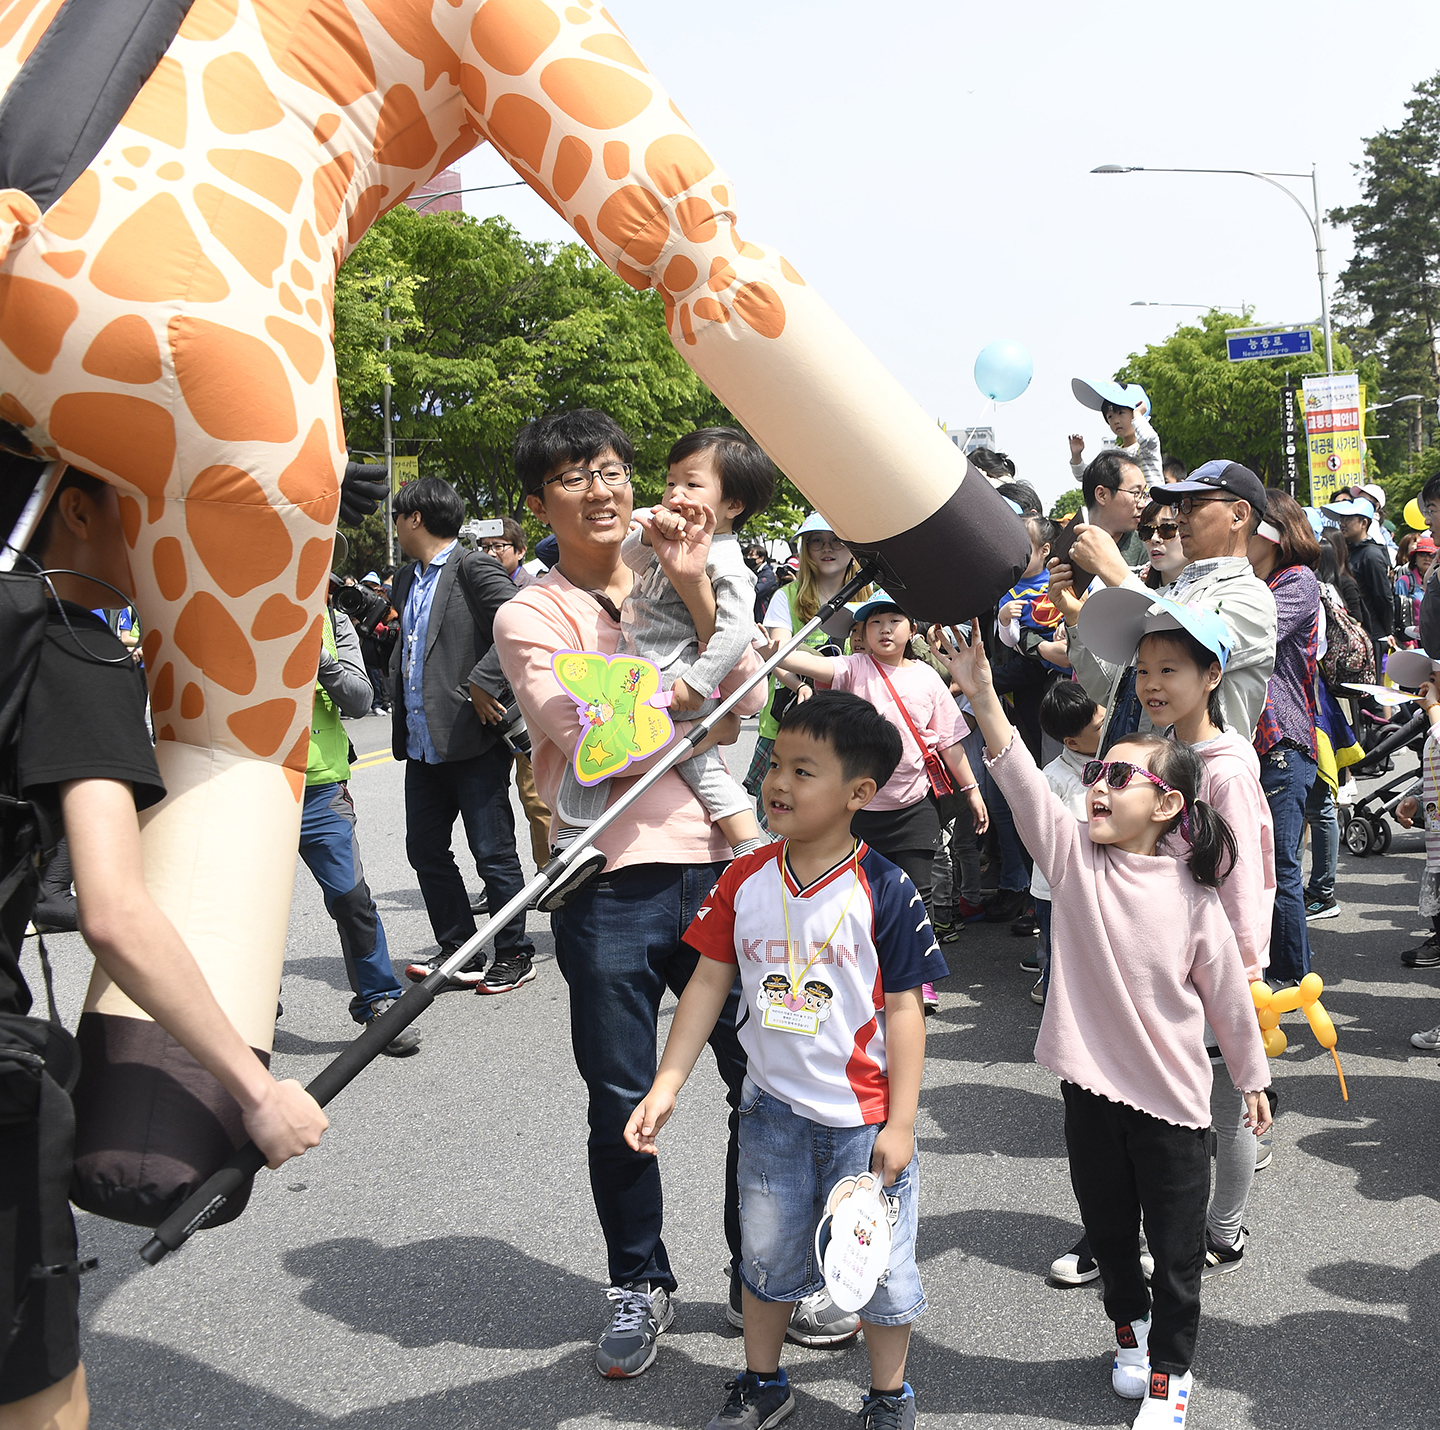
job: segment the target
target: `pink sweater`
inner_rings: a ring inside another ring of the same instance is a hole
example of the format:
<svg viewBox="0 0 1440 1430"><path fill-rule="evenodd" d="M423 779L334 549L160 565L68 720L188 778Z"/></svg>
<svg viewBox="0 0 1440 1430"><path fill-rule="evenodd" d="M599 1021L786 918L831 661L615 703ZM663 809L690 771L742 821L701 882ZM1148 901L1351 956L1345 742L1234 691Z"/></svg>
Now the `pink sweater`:
<svg viewBox="0 0 1440 1430"><path fill-rule="evenodd" d="M1216 891L1197 884L1181 861L1165 854L1144 856L1093 843L1083 825L1054 797L1021 740L1013 739L1005 751L987 764L1010 805L1019 834L1053 889L1051 980L1035 1054L1038 1061L1062 1079L1176 1125L1201 1128L1210 1125L1211 1067L1204 1043L1204 1022L1212 1026L1236 1088L1258 1091L1271 1079L1236 942Z"/></svg>
<svg viewBox="0 0 1440 1430"><path fill-rule="evenodd" d="M1260 980L1268 967L1272 920L1276 891L1273 818L1260 782L1259 759L1252 744L1228 729L1215 739L1192 747L1202 759L1205 777L1200 797L1215 808L1235 833L1238 849L1236 865L1219 890L1221 902L1235 937L1248 979Z"/></svg>
<svg viewBox="0 0 1440 1430"><path fill-rule="evenodd" d="M557 682L551 667L551 656L561 648L614 655L621 629L589 594L553 570L509 600L495 613L494 634L502 668L519 702L531 736L534 773L537 791L553 811L564 768L572 756L580 733L578 707ZM727 862L731 849L691 790L672 769L597 839L596 846L607 855L609 871L640 864L690 864ZM727 694L761 663L753 648L747 650L719 688ZM742 715L753 715L764 705L768 692L762 681L737 707ZM660 754L633 764L611 784L624 791ZM692 726L677 722L677 738Z"/></svg>

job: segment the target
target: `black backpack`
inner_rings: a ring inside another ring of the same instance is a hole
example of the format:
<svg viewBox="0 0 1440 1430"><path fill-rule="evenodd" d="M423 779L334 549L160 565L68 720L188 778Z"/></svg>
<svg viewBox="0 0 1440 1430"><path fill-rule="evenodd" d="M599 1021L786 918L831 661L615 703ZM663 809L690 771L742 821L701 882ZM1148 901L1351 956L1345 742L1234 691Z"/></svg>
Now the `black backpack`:
<svg viewBox="0 0 1440 1430"><path fill-rule="evenodd" d="M80 1057L74 1038L62 1027L55 1006L49 960L41 938L39 944L49 1019L0 1012L0 1126L17 1130L33 1125L38 1135L37 1186L40 1260L30 1268L27 1284L9 1313L0 1317L0 1361L21 1329L34 1286L43 1280L81 1274L97 1263L77 1261L68 1197L73 1163L74 1115L70 1095L79 1073ZM0 573L0 771L0 914L18 903L26 921L38 894L40 869L55 847L56 837L38 807L20 797L17 757L21 716L35 676L46 625L46 584L38 574L11 571ZM10 1288L0 1286L0 1306L9 1302Z"/></svg>

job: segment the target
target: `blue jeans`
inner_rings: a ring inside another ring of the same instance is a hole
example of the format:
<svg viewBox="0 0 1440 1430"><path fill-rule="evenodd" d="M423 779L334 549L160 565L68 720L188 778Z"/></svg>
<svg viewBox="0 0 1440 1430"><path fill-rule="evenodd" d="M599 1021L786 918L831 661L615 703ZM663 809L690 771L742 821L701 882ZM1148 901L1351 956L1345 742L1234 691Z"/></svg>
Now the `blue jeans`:
<svg viewBox="0 0 1440 1430"><path fill-rule="evenodd" d="M569 987L572 1045L576 1066L588 1090L589 1164L592 1192L607 1248L609 1277L613 1285L647 1281L673 1289L677 1286L662 1237L663 1205L660 1161L629 1148L622 1136L627 1120L651 1087L657 1067L657 1018L665 989L681 993L700 957L680 940L725 866L652 864L629 867L586 884L552 919L558 966ZM747 1062L734 1030L740 994L739 975L709 1040L731 1107L724 1197L724 1228L733 1266L739 1263L741 1241L736 1183L738 1108Z"/></svg>
<svg viewBox="0 0 1440 1430"><path fill-rule="evenodd" d="M1329 784L1317 775L1306 799L1305 818L1311 833L1311 872L1306 891L1308 897L1333 898L1337 869L1339 842L1339 829L1336 805Z"/></svg>
<svg viewBox="0 0 1440 1430"><path fill-rule="evenodd" d="M366 882L358 844L354 806L344 782L307 787L303 803L299 853L323 891L325 906L337 925L348 980L353 994L349 1011L356 1022L364 1023L373 1004L381 998L397 999L403 994L390 962L384 929Z"/></svg>
<svg viewBox="0 0 1440 1430"><path fill-rule="evenodd" d="M1305 808L1310 789L1317 776L1316 763L1294 747L1277 746L1261 757L1261 781L1273 818L1276 873L1276 896L1272 926L1269 973L1273 979L1301 979L1309 972L1310 962L1301 853L1305 827ZM1244 841L1244 831L1236 831L1237 837Z"/></svg>
<svg viewBox="0 0 1440 1430"><path fill-rule="evenodd" d="M431 764L415 759L407 760L405 773L406 855L416 874L436 941L444 953L453 952L477 932L474 918L470 911L469 896L450 847L456 816L461 817L478 873L484 879L490 908L497 911L522 891L524 881L515 842L514 820L509 795L512 758L506 746L500 744L472 759ZM496 952L534 954L534 946L526 931L523 913L495 935Z"/></svg>
<svg viewBox="0 0 1440 1430"><path fill-rule="evenodd" d="M823 1266L816 1260L816 1229L829 1194L840 1180L869 1171L879 1124L832 1128L812 1121L747 1078L741 1098L739 1182L743 1252L740 1275L749 1291L763 1302L795 1302L824 1288ZM873 1295L859 1313L866 1322L884 1326L908 1324L918 1318L926 1306L915 1258L919 1172L917 1154L886 1191L894 1214L890 1259Z"/></svg>

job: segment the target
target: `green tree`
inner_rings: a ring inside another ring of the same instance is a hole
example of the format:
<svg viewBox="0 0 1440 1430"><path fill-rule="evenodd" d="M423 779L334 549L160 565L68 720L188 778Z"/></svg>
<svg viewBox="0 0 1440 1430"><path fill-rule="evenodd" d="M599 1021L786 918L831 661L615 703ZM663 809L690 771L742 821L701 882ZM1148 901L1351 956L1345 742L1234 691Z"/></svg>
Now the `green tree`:
<svg viewBox="0 0 1440 1430"><path fill-rule="evenodd" d="M1083 491L1079 486L1063 492L1052 506L1049 515L1052 520L1060 520L1078 511L1083 503Z"/></svg>
<svg viewBox="0 0 1440 1430"><path fill-rule="evenodd" d="M1440 78L1440 73L1416 85L1403 122L1366 140L1364 158L1357 167L1363 186L1362 201L1330 212L1329 220L1351 228L1356 251L1341 276L1341 291L1336 307L1344 334L1357 355L1377 360L1388 398L1417 392L1426 398L1424 405L1407 404L1375 414L1377 429L1387 439L1369 446L1371 462L1393 499L1407 497L1417 491L1434 462L1416 459L1434 433L1434 398L1440 389L1440 182Z"/></svg>
<svg viewBox="0 0 1440 1430"><path fill-rule="evenodd" d="M1164 342L1132 355L1115 380L1142 385L1149 396L1163 452L1180 458L1189 469L1218 456L1242 462L1270 485L1281 485L1284 473L1281 439L1281 395L1288 374L1297 389L1303 374L1324 372L1323 341L1317 332L1314 353L1307 357L1230 362L1227 356L1225 328L1254 325L1252 320L1211 309L1197 324L1183 324ZM1336 369L1344 369L1351 359L1348 348L1335 345ZM1301 499L1308 493L1308 471L1301 460ZM1361 376L1370 383L1379 376L1374 363Z"/></svg>

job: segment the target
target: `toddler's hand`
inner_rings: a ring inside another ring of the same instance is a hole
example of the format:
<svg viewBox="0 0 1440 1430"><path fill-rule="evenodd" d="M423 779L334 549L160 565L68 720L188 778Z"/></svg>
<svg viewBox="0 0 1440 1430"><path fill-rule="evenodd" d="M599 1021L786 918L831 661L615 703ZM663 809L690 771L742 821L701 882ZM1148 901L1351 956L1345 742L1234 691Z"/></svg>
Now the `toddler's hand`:
<svg viewBox="0 0 1440 1430"><path fill-rule="evenodd" d="M1069 434L1070 458L1072 465L1080 462L1082 458L1084 449L1084 437L1079 434Z"/></svg>
<svg viewBox="0 0 1440 1430"><path fill-rule="evenodd" d="M626 1142L633 1150L657 1156L656 1136L673 1112L676 1100L673 1093L656 1089L653 1085L644 1101L635 1109L627 1123L623 1134Z"/></svg>
<svg viewBox="0 0 1440 1430"><path fill-rule="evenodd" d="M1411 795L1402 800L1395 809L1395 817L1402 827L1409 829L1413 827L1415 818L1419 811L1419 800Z"/></svg>
<svg viewBox="0 0 1440 1430"><path fill-rule="evenodd" d="M1273 1121L1269 1100L1266 1094L1262 1092L1247 1092L1243 1094L1246 1110L1244 1125L1252 1130L1257 1137L1262 1135L1272 1127Z"/></svg>
<svg viewBox="0 0 1440 1430"><path fill-rule="evenodd" d="M997 614L1000 624L1007 625L1013 620L1020 618L1023 613L1024 605L1020 600L1013 600L1000 607Z"/></svg>
<svg viewBox="0 0 1440 1430"><path fill-rule="evenodd" d="M704 697L694 691L692 687L682 679L676 679L671 688L671 711L685 713L698 709L703 702Z"/></svg>

